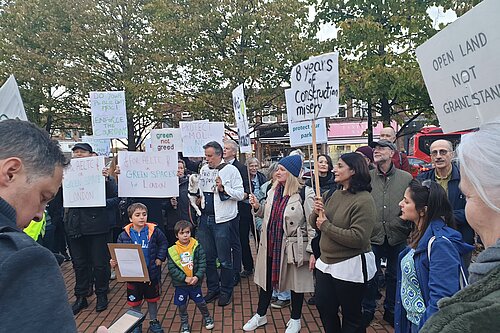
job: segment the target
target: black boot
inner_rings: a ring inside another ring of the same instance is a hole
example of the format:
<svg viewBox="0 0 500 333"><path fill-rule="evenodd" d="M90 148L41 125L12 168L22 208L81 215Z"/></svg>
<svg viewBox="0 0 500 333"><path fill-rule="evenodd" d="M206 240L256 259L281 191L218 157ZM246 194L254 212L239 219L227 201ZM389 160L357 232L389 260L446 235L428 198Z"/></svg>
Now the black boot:
<svg viewBox="0 0 500 333"><path fill-rule="evenodd" d="M72 306L72 310L74 315L78 314L83 309L88 307L88 303L86 298L84 297L77 297L77 298L73 305Z"/></svg>
<svg viewBox="0 0 500 333"><path fill-rule="evenodd" d="M97 295L96 310L96 312L101 312L107 309L108 305L108 301L107 294L99 294L101 295Z"/></svg>

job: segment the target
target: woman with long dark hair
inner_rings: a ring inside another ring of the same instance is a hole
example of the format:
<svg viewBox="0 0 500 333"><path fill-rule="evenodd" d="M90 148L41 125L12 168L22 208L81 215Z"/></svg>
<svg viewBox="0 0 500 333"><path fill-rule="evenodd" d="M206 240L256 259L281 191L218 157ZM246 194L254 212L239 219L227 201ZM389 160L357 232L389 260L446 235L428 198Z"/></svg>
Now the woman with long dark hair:
<svg viewBox="0 0 500 333"><path fill-rule="evenodd" d="M412 180L405 192L404 197L400 204L402 213L401 218L414 223L414 228L410 235L409 245L399 256L396 296L395 319L395 332L406 333L417 333L428 318L438 310L437 303L442 297L450 297L466 284L466 277L463 268L462 255L472 251L473 247L464 242L460 233L454 229L454 224L453 210L444 189L438 183L428 180L422 181Z"/></svg>
<svg viewBox="0 0 500 333"><path fill-rule="evenodd" d="M374 201L370 193L371 189L371 179L366 162L360 154L354 153L348 153L341 156L334 168L335 180L339 187L327 200L325 196L315 201L314 211L310 218L310 224L316 229L321 231L321 238L319 244L321 255L316 261L316 277L315 300L326 333L337 332L364 332L361 304L367 282L374 276L376 271L375 256L371 250L370 239L377 213ZM338 315L339 307L342 312L342 323Z"/></svg>

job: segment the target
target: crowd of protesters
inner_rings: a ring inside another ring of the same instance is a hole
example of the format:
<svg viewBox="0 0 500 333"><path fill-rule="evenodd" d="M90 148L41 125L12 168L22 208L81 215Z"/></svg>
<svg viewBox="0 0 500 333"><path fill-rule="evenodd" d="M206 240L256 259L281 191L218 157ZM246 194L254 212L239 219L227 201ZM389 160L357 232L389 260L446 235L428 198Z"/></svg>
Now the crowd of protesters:
<svg viewBox="0 0 500 333"><path fill-rule="evenodd" d="M139 312L143 302L147 303L150 332L163 332L158 314L162 266L167 269L175 287L174 304L178 307L182 333L190 332L187 303L190 298L201 312L205 328L211 330L216 323L206 304L216 301L221 308L231 304L234 288L242 278L253 278L259 289L257 306L243 327L243 331L252 331L267 323L268 307L291 307L285 333L298 333L302 326L302 308L305 295L311 295L308 304L317 306L324 332L365 332L373 318L380 291L385 287L384 320L395 327L395 332L491 332L500 326L500 184L495 172L500 166L500 155L494 152L500 144L500 123L485 124L478 131L463 136L456 156L450 141L437 140L429 147L434 168L415 179L407 172L407 158L396 148L394 129L385 128L381 139L333 161L327 154L319 154L317 162L319 184L315 184L314 175L304 176L304 156L298 150L261 172L259 160L250 157L244 164L237 160L239 146L233 141L206 143L204 162L180 157L178 162L179 196L175 198L118 198L117 186L121 168L114 162L102 171L106 189L106 207L85 207L64 209L60 187L63 170L68 163L57 145L45 132L26 122L9 120L0 123L0 266L0 320L7 331L31 331L77 332L73 316L88 307L87 297L96 293L96 312L105 311L109 305L107 294L117 263L109 255L107 243L141 244L151 283L127 282L127 305ZM73 305L69 303L56 259L72 261L76 279ZM188 198L189 175L197 172L205 183L214 183L196 202L202 214L198 215ZM86 142L73 146L73 158L92 157L93 147ZM52 241L46 243L54 255L35 242L43 243L42 230L52 225ZM473 243L481 241L486 249L472 261ZM31 316L15 311L25 307ZM256 246L256 256L252 256L251 243ZM133 331L142 332L142 324ZM203 282L208 292L202 294Z"/></svg>

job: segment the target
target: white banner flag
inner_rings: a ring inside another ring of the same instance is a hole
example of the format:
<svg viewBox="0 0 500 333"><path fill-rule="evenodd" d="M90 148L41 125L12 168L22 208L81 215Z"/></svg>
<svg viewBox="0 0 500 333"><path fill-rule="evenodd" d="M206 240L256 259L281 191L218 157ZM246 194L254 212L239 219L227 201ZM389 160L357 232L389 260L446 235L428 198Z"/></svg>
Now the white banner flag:
<svg viewBox="0 0 500 333"><path fill-rule="evenodd" d="M249 128L247 114L244 92L244 88L243 84L242 84L232 91L233 108L235 115L235 121L237 125L238 131L238 139L241 153L250 153L252 150L251 145L251 141L249 133Z"/></svg>

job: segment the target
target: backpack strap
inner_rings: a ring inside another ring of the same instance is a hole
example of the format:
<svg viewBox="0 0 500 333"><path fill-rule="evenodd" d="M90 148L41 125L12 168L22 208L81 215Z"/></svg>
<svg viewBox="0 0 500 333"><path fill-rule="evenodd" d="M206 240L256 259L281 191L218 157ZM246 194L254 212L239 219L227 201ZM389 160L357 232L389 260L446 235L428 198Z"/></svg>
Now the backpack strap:
<svg viewBox="0 0 500 333"><path fill-rule="evenodd" d="M468 286L468 281L461 263L460 262L460 267L461 275L459 283L460 283L460 289L462 289ZM430 263L432 245L436 238L435 236L432 236L429 240L427 247L427 251L429 263ZM443 236L440 237L444 239L446 239L453 247L453 244L447 237Z"/></svg>
<svg viewBox="0 0 500 333"><path fill-rule="evenodd" d="M224 162L222 163L215 168L216 169L219 171L223 169L223 168L228 164Z"/></svg>

